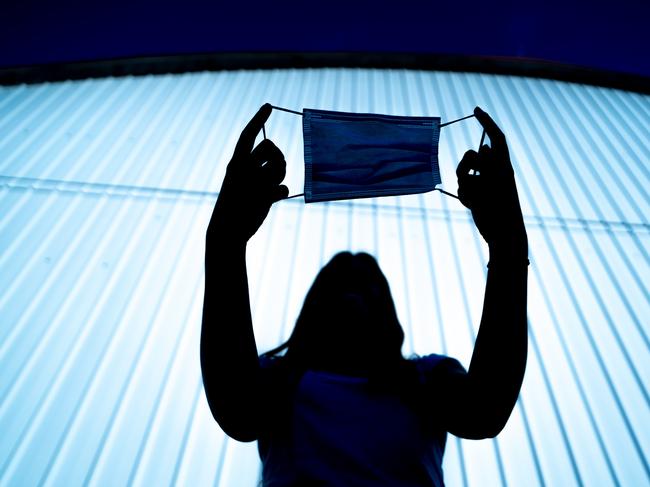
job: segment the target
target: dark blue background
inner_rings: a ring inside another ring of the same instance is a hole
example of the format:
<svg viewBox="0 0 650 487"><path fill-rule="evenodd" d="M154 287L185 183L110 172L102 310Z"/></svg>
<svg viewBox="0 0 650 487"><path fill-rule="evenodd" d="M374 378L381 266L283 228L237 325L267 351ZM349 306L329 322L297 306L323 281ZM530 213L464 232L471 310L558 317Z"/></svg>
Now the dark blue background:
<svg viewBox="0 0 650 487"><path fill-rule="evenodd" d="M382 3L365 0L283 0L221 2L215 1L156 2L151 0L87 2L28 0L3 0L0 4L0 67L58 62L107 59L121 57L230 51L380 51L526 57L650 76L650 1L584 2L483 2L402 0Z"/></svg>

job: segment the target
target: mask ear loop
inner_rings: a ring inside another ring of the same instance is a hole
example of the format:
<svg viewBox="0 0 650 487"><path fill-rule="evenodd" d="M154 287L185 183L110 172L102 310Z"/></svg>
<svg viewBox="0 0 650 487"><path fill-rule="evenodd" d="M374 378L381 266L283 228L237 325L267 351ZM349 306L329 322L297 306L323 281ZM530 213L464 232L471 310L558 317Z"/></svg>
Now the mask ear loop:
<svg viewBox="0 0 650 487"><path fill-rule="evenodd" d="M439 127L442 128L449 125L468 119L474 117L474 115L473 114L458 119L443 123L440 124Z"/></svg>
<svg viewBox="0 0 650 487"><path fill-rule="evenodd" d="M277 110L286 112L294 114L301 116L303 116L303 113L288 109L271 105L271 108ZM288 196L283 199L290 199L302 196L304 196L304 192L299 194L295 194L295 195ZM262 131L264 140L267 140L265 126L263 123Z"/></svg>
<svg viewBox="0 0 650 487"><path fill-rule="evenodd" d="M479 150L483 145L485 138L486 133L485 128L482 133L481 139L479 145Z"/></svg>
<svg viewBox="0 0 650 487"><path fill-rule="evenodd" d="M473 114L454 120L440 124L438 128L442 128L449 125L474 117L474 114ZM271 105L272 109L294 114L302 117L303 113L297 111ZM434 188L435 191L438 191L446 195L454 198L459 200L458 196L444 190L440 188ZM285 199L289 199L304 196L304 192L286 197ZM483 144L486 133L484 129L483 131L479 145L479 149ZM266 134L265 127L263 124L262 130L264 139L266 140Z"/></svg>
<svg viewBox="0 0 650 487"><path fill-rule="evenodd" d="M473 114L461 118L440 124L440 129L451 124L465 120L474 117ZM435 191L438 191L446 195L454 198L459 200L458 196L444 190L440 188L434 188ZM485 138L486 132L483 130L481 138L479 145L479 149L483 145Z"/></svg>

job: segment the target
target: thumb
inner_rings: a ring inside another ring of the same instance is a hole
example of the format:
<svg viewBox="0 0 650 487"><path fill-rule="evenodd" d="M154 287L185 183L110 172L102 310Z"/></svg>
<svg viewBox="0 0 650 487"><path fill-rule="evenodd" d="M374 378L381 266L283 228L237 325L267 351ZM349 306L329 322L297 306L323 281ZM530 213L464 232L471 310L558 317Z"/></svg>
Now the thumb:
<svg viewBox="0 0 650 487"><path fill-rule="evenodd" d="M280 185L272 188L270 192L270 200L271 204L275 203L283 199L287 198L289 191L286 185Z"/></svg>

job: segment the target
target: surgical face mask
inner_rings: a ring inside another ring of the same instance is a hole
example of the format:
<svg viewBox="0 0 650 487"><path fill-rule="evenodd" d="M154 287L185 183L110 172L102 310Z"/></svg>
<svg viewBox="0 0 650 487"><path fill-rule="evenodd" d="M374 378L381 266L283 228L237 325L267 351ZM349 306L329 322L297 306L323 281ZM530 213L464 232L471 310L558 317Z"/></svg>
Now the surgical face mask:
<svg viewBox="0 0 650 487"><path fill-rule="evenodd" d="M438 166L439 117L407 117L370 114L361 114L305 109L303 113L303 124L305 171L305 202L309 202L410 194L428 192L441 182Z"/></svg>
<svg viewBox="0 0 650 487"><path fill-rule="evenodd" d="M303 127L305 174L304 198L306 203L358 198L404 195L433 191L441 181L438 163L438 147L440 128L453 122L441 125L439 117L411 117L339 112L310 109L304 109L302 113L278 107L272 108L303 116Z"/></svg>

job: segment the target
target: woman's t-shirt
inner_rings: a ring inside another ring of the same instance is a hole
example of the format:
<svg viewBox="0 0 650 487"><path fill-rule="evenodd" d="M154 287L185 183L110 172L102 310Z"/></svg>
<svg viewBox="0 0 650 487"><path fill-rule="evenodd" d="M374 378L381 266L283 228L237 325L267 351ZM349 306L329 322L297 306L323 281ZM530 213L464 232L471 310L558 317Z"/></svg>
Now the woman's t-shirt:
<svg viewBox="0 0 650 487"><path fill-rule="evenodd" d="M442 462L446 439L446 431L435 427L435 420L425 427L415 410L394 394L369 391L367 378L358 378L310 370L305 372L298 383L291 405L291 414L286 427L268 428L268 432L260 437L258 446L263 466L263 485L269 487L304 486L391 486L414 487L443 485ZM454 360L438 354L414 359L422 387L435 387L427 382L434 375L430 372L443 360ZM269 365L262 359L262 367Z"/></svg>

